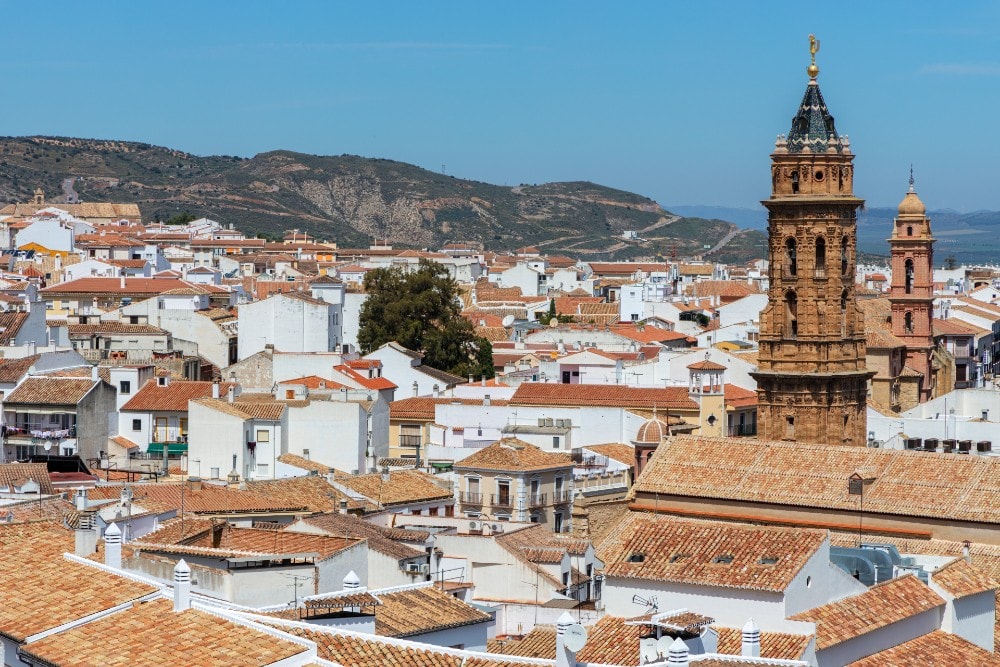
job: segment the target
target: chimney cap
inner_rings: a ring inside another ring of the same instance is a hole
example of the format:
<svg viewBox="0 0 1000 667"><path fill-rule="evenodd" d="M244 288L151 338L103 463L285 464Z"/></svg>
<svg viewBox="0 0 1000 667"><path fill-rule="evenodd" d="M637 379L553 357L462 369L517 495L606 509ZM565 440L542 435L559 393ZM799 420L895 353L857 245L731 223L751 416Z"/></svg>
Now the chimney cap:
<svg viewBox="0 0 1000 667"><path fill-rule="evenodd" d="M122 534L116 523L112 522L105 530L105 540L109 536L116 536L120 537Z"/></svg>
<svg viewBox="0 0 1000 667"><path fill-rule="evenodd" d="M176 563L174 570L175 575L178 573L189 573L191 572L190 568L183 558Z"/></svg>

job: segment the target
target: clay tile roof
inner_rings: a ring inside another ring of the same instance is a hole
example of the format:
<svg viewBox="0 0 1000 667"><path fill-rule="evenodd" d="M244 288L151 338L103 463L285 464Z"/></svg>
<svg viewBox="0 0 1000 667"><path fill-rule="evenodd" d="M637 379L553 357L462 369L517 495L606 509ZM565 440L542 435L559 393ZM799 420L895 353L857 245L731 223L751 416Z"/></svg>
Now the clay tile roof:
<svg viewBox="0 0 1000 667"><path fill-rule="evenodd" d="M901 643L889 649L874 654L855 662L851 663L852 667L884 667L888 665L895 667L954 667L958 665L975 665L979 667L988 667L1000 665L1000 655L987 651L955 634L935 630L914 639Z"/></svg>
<svg viewBox="0 0 1000 667"><path fill-rule="evenodd" d="M0 312L0 344L5 345L9 345L16 337L29 315L27 312L15 311L7 311L5 312Z"/></svg>
<svg viewBox="0 0 1000 667"><path fill-rule="evenodd" d="M161 386L154 380L148 380L136 394L122 406L121 411L165 411L188 412L188 401L205 398L211 398L213 382L203 381L171 381L165 386ZM220 384L220 394L224 396L230 387L236 387L235 383L226 382Z"/></svg>
<svg viewBox="0 0 1000 667"><path fill-rule="evenodd" d="M334 469L333 467L315 460L308 459L301 456L289 453L285 453L278 457L278 461L305 470L314 471L320 474L325 474Z"/></svg>
<svg viewBox="0 0 1000 667"><path fill-rule="evenodd" d="M160 599L138 605L78 627L49 636L24 647L25 653L52 665L88 664L109 667L123 667L140 664L210 665L214 667L237 667L274 664L307 651L308 647L257 628L196 609L175 613L171 599ZM113 649L108 643L109 636L114 638Z"/></svg>
<svg viewBox="0 0 1000 667"><path fill-rule="evenodd" d="M504 438L456 462L453 468L464 469L502 471L536 471L572 467L573 463L566 454L546 452L531 444L515 438Z"/></svg>
<svg viewBox="0 0 1000 667"><path fill-rule="evenodd" d="M82 336L98 334L122 334L145 335L167 335L166 331L150 324L133 324L111 320L93 324L69 324L68 329L71 336Z"/></svg>
<svg viewBox="0 0 1000 667"><path fill-rule="evenodd" d="M46 377L28 377L4 401L4 405L23 405L36 404L71 406L79 403L99 382L89 379Z"/></svg>
<svg viewBox="0 0 1000 667"><path fill-rule="evenodd" d="M322 627L309 627L303 624L284 624L276 620L274 626L289 634L314 642L317 647L317 658L352 667L470 667L469 661L457 655L439 652L424 644L379 641L378 636L365 636L324 631Z"/></svg>
<svg viewBox="0 0 1000 667"><path fill-rule="evenodd" d="M756 391L751 390L727 383L724 388L724 398L726 406L736 408L755 406L758 402L758 396Z"/></svg>
<svg viewBox="0 0 1000 667"><path fill-rule="evenodd" d="M975 566L969 563L963 558L956 558L932 573L932 582L954 597L959 598L1000 589L1000 584L990 578Z"/></svg>
<svg viewBox="0 0 1000 667"><path fill-rule="evenodd" d="M554 660L556 656L556 627L549 625L536 625L530 632L522 637L510 636L501 639L495 638L488 641L487 648L488 652L514 656ZM594 641L594 627L590 632L587 643L581 653L589 648ZM600 660L596 662L614 663L616 661L608 661ZM621 643L627 642L626 638L620 638ZM582 661L582 657L578 654L577 658Z"/></svg>
<svg viewBox="0 0 1000 667"><path fill-rule="evenodd" d="M979 328L955 318L951 318L944 320L935 318L933 321L933 332L935 336L942 335L973 335L982 330Z"/></svg>
<svg viewBox="0 0 1000 667"><path fill-rule="evenodd" d="M597 445L589 445L584 448L607 457L620 463L631 466L635 466L635 450L632 445L621 443L609 443Z"/></svg>
<svg viewBox="0 0 1000 667"><path fill-rule="evenodd" d="M234 527L227 524L223 528L217 547L213 546L213 535L209 533L187 543L191 546L243 552L266 553L305 553L314 552L319 554L320 559L326 559L357 543L358 539L346 539L342 536L320 535L282 530Z"/></svg>
<svg viewBox="0 0 1000 667"><path fill-rule="evenodd" d="M438 500L445 500L452 497L451 492L435 483L433 476L417 470L397 470L389 473L390 477L388 482L383 482L381 473L376 473L354 476L347 475L338 477L336 482L369 499L384 506L388 506Z"/></svg>
<svg viewBox="0 0 1000 667"><path fill-rule="evenodd" d="M403 543L401 540L416 542L424 542L430 534L424 532L382 527L350 514L343 515L337 511L303 519L307 524L331 534L367 540L370 549L399 560L415 558L425 555L423 551Z"/></svg>
<svg viewBox="0 0 1000 667"><path fill-rule="evenodd" d="M316 375L307 376L281 381L278 385L302 385L309 389L339 389L346 386L342 384Z"/></svg>
<svg viewBox="0 0 1000 667"><path fill-rule="evenodd" d="M281 419L286 409L285 403L276 402L259 402L237 401L230 403L225 399L204 398L192 400L192 402L241 419L254 419L276 421Z"/></svg>
<svg viewBox="0 0 1000 667"><path fill-rule="evenodd" d="M256 492L257 488L248 483L251 490L246 491L231 489L225 486L203 483L195 488L185 488L184 493L184 507L187 512L207 514L282 511L294 511L308 509L308 500L304 498L287 499L264 491ZM180 509L181 505L181 484L161 483L132 484L135 502L141 505L144 499L161 503L167 507ZM122 485L108 485L96 487L88 492L88 497L93 500L116 500L120 497Z"/></svg>
<svg viewBox="0 0 1000 667"><path fill-rule="evenodd" d="M431 421L435 419L435 405L459 404L464 405L482 405L482 399L460 399L448 397L411 397L394 401L390 405L390 418L395 419L407 419ZM498 406L508 406L508 401L500 399L491 399L491 405Z"/></svg>
<svg viewBox="0 0 1000 667"><path fill-rule="evenodd" d="M266 496L274 504L304 506L311 512L332 512L340 510L340 500L347 500L347 508L351 510L362 509L367 511L376 509L373 504L351 498L330 484L325 477L317 475L268 480L246 481L248 491Z"/></svg>
<svg viewBox="0 0 1000 667"><path fill-rule="evenodd" d="M125 437L120 435L109 438L110 440L119 446L126 450L130 450L139 449L139 445Z"/></svg>
<svg viewBox="0 0 1000 667"><path fill-rule="evenodd" d="M801 660L812 639L812 635L801 635L777 632L761 631L760 636L760 657L772 659L795 660ZM718 635L717 653L733 655L740 655L742 644L742 630L738 628L723 627L712 625Z"/></svg>
<svg viewBox="0 0 1000 667"><path fill-rule="evenodd" d="M647 444L658 444L666 437L670 434L669 427L666 421L657 417L646 421L640 426L635 439L636 442Z"/></svg>
<svg viewBox="0 0 1000 667"><path fill-rule="evenodd" d="M892 349L906 346L906 343L886 329L866 326L866 345L868 349Z"/></svg>
<svg viewBox="0 0 1000 667"><path fill-rule="evenodd" d="M501 326L477 326L475 329L475 334L491 342L505 341L510 340L511 330Z"/></svg>
<svg viewBox="0 0 1000 667"><path fill-rule="evenodd" d="M857 497L849 495L847 479L857 469L870 466L876 470L876 479L865 492L865 511L1000 524L1000 508L992 501L1000 484L1000 458L942 454L931 457L919 452L846 446L731 438L706 438L677 434L659 446L635 484L635 492L772 503L787 505L857 510Z"/></svg>
<svg viewBox="0 0 1000 667"><path fill-rule="evenodd" d="M791 619L816 623L817 650L822 650L861 636L945 604L945 600L911 573L873 586L866 592L805 611L790 617Z"/></svg>
<svg viewBox="0 0 1000 667"><path fill-rule="evenodd" d="M707 359L688 365L687 368L693 370L720 371L727 370L727 367Z"/></svg>
<svg viewBox="0 0 1000 667"><path fill-rule="evenodd" d="M375 608L377 634L392 637L405 637L490 621L491 616L449 594L431 586L425 586L389 593L377 593L382 604Z"/></svg>
<svg viewBox="0 0 1000 667"><path fill-rule="evenodd" d="M18 382L28 371L28 369L41 357L38 354L16 359L0 359L0 382L5 384Z"/></svg>
<svg viewBox="0 0 1000 667"><path fill-rule="evenodd" d="M598 549L598 555L604 562L609 576L753 590L781 592L785 590L807 562L820 548L826 538L826 532L818 530L778 528L681 519L667 516L632 513L605 536Z"/></svg>
<svg viewBox="0 0 1000 667"><path fill-rule="evenodd" d="M56 493L51 483L46 463L5 463L0 465L0 489L11 489L15 487L20 487L29 480L35 481L39 486L42 495L50 495Z"/></svg>
<svg viewBox="0 0 1000 667"><path fill-rule="evenodd" d="M678 409L691 410L697 409L697 404L690 398L687 387L645 388L629 387L618 385L560 384L556 383L521 383L509 401L510 405L535 405L603 406L608 407Z"/></svg>

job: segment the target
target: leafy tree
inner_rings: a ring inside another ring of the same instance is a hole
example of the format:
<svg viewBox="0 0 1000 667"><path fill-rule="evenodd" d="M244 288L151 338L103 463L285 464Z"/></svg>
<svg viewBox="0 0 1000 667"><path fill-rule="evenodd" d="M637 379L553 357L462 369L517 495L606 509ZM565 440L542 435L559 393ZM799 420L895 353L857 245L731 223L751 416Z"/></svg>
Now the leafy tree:
<svg viewBox="0 0 1000 667"><path fill-rule="evenodd" d="M435 262L421 260L416 271L408 272L399 267L377 269L366 274L364 286L368 296L360 312L358 342L362 351L367 353L392 340L407 348L424 353L423 364L464 377L468 375L494 377L492 347L486 339L475 335L472 324L462 316L456 283L449 275L446 268Z"/></svg>
<svg viewBox="0 0 1000 667"><path fill-rule="evenodd" d="M184 212L176 214L166 220L166 225L180 225L197 220L198 217L185 210Z"/></svg>

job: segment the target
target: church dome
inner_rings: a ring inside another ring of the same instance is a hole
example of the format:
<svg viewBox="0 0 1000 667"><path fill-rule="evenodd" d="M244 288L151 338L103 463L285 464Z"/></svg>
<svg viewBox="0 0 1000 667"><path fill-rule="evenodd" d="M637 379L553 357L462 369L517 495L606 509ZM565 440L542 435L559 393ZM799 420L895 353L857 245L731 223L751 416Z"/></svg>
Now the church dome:
<svg viewBox="0 0 1000 667"><path fill-rule="evenodd" d="M658 444L669 435L669 429L666 421L657 417L653 417L642 424L639 429L634 442L642 444Z"/></svg>
<svg viewBox="0 0 1000 667"><path fill-rule="evenodd" d="M926 207L914 191L910 191L905 196L899 206L898 211L898 215L904 215L923 216L926 212Z"/></svg>

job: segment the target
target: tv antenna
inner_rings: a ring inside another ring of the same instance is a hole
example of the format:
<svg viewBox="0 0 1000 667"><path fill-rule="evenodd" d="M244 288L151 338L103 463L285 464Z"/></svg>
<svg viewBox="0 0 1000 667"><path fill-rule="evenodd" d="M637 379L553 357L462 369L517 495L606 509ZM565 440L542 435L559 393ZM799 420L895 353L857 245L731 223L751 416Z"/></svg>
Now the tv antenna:
<svg viewBox="0 0 1000 667"><path fill-rule="evenodd" d="M651 596L647 598L641 596L637 594L634 594L632 600L633 604L637 604L645 607L653 612L655 612L658 608L658 602L656 596Z"/></svg>

